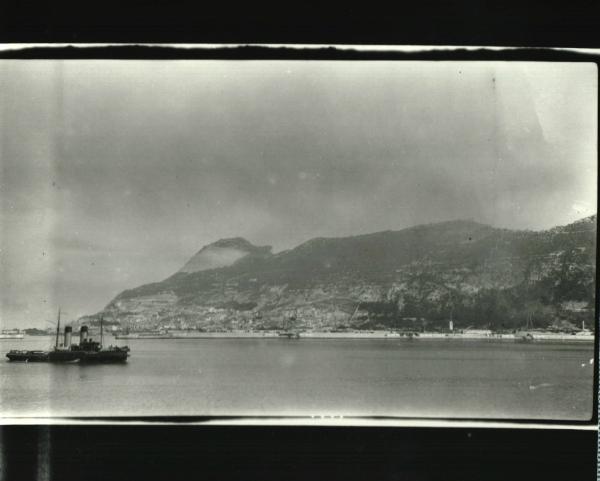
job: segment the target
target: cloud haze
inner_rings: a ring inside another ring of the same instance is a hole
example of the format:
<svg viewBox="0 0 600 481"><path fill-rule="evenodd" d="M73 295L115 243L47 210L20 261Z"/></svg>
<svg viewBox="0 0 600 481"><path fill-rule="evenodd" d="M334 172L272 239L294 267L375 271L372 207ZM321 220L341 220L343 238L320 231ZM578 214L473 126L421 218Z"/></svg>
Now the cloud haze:
<svg viewBox="0 0 600 481"><path fill-rule="evenodd" d="M312 237L351 235L465 217L500 227L540 229L570 222L596 212L597 73L595 65L552 63L213 61L4 61L0 61L1 324L8 326L43 325L61 303L69 318L97 311L122 289L165 278L175 272L201 247L220 238L241 236L258 245L273 245L275 251L290 248Z"/></svg>

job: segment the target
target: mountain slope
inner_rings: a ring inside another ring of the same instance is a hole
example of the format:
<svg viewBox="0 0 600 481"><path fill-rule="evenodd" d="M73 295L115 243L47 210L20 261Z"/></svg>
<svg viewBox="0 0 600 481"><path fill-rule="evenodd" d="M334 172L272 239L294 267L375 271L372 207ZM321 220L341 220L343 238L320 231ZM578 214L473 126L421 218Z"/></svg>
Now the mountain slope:
<svg viewBox="0 0 600 481"><path fill-rule="evenodd" d="M204 247L187 262L179 272L188 274L201 271L229 266L241 259L248 256L266 256L270 255L271 248L269 246L261 247L257 247L246 240L238 237L238 238L223 239Z"/></svg>
<svg viewBox="0 0 600 481"><path fill-rule="evenodd" d="M180 271L163 281L124 291L111 301L101 314L129 328L190 327L210 330L236 328L256 329L282 327L292 315L298 328L313 329L395 327L442 326L452 317L456 326L487 326L498 329L520 327L530 318L539 327L555 323L576 323L593 320L596 241L596 215L571 224L540 232L500 229L470 221L454 221L344 238L316 238L280 254L272 254L269 247L257 247L240 238L222 240L201 249Z"/></svg>

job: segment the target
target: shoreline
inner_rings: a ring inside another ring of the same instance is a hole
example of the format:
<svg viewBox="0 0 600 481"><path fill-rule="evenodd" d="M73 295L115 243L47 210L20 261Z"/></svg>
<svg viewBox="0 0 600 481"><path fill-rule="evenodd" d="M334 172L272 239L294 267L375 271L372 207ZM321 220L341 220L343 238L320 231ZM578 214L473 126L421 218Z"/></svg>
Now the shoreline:
<svg viewBox="0 0 600 481"><path fill-rule="evenodd" d="M247 331L207 332L183 332L153 333L135 333L115 335L116 340L135 340L154 339L158 340L171 339L285 339L293 340L312 339L385 339L415 341L422 340L495 340L519 342L548 341L573 342L594 342L594 334L565 334L545 332L528 332L520 334L506 333L440 333L430 332L409 334L388 331L346 332L336 332L314 331L309 332Z"/></svg>
<svg viewBox="0 0 600 481"><path fill-rule="evenodd" d="M211 332L184 331L172 331L163 333L155 332L137 332L126 334L106 334L117 340L146 340L203 339L273 339L296 340L308 339L353 340L401 340L410 341L445 340L449 341L460 340L476 340L525 342L560 342L571 343L594 342L595 338L594 333L576 334L569 334L538 331L523 331L516 333L488 333L474 332L452 333L429 332L413 333L402 333L390 331L360 331L338 332L316 331L237 331ZM22 338L9 340L20 340L53 337L53 333L46 335L27 335Z"/></svg>

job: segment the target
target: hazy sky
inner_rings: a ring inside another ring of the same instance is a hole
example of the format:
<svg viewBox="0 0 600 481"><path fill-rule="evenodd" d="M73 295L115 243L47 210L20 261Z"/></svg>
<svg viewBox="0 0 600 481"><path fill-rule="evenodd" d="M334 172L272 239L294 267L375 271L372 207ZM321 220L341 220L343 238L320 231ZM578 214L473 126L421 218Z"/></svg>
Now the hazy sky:
<svg viewBox="0 0 600 481"><path fill-rule="evenodd" d="M121 290L168 277L204 245L224 237L241 236L258 245L271 244L277 252L317 236L339 236L402 228L422 223L467 218L501 227L541 229L573 221L596 212L597 72L594 64L538 63L226 61L0 61L0 322L3 327L45 325L61 304L68 319L99 311Z"/></svg>

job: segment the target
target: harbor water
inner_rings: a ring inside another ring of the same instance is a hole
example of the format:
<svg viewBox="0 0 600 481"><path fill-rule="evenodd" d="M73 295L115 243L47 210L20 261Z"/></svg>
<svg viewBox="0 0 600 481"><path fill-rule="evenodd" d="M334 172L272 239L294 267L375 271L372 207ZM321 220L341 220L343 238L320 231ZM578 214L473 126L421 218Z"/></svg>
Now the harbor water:
<svg viewBox="0 0 600 481"><path fill-rule="evenodd" d="M5 355L10 349L48 349L54 340L50 336L0 340L0 412L3 417L134 416L231 415L260 416L382 416L451 418L588 420L591 416L593 404L593 343L512 343L488 340L435 340L424 342L416 340L338 339L150 339L116 340L107 336L104 344L129 345L132 352L127 364L93 365L7 362Z"/></svg>

